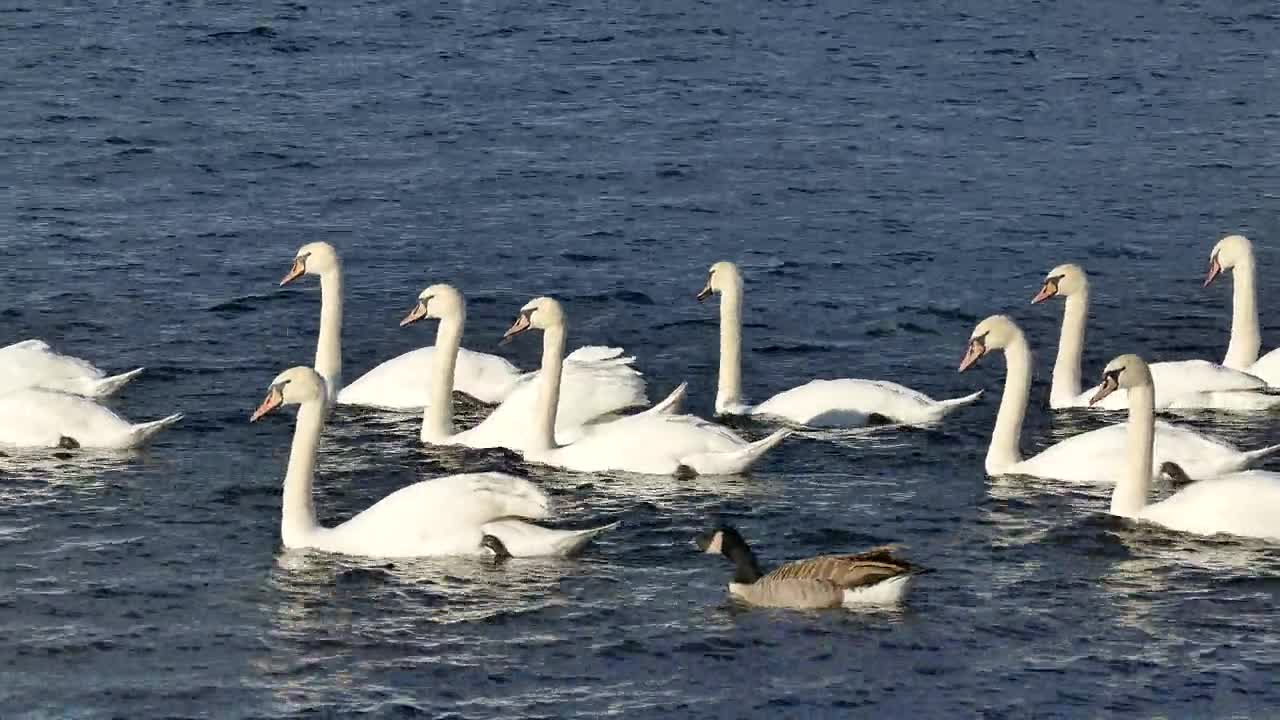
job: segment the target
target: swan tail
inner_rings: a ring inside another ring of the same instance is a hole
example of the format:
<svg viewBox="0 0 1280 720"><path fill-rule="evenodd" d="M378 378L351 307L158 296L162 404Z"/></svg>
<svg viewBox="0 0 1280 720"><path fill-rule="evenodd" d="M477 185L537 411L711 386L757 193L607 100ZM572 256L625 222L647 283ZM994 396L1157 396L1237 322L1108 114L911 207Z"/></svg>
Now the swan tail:
<svg viewBox="0 0 1280 720"><path fill-rule="evenodd" d="M599 535L618 526L620 521L597 527L579 530L562 530L546 528L536 524L516 519L503 519L484 524L483 531L498 538L513 557L544 557L551 556L566 557L575 555Z"/></svg>
<svg viewBox="0 0 1280 720"><path fill-rule="evenodd" d="M969 405L977 401L983 394L984 390L979 390L971 394L960 397L938 401L937 405L941 406L941 414L946 414L957 408Z"/></svg>
<svg viewBox="0 0 1280 720"><path fill-rule="evenodd" d="M116 375L110 376L94 381L91 386L89 396L95 398L102 398L112 395L143 372L145 368L140 367L130 371Z"/></svg>
<svg viewBox="0 0 1280 720"><path fill-rule="evenodd" d="M749 444L739 449L725 452L713 452L697 454L682 459L681 464L691 469L698 474L709 475L723 475L740 473L744 471L793 432L789 429L781 429L761 440Z"/></svg>
<svg viewBox="0 0 1280 720"><path fill-rule="evenodd" d="M672 415L679 414L686 395L688 384L687 382L683 382L670 393L666 398L640 413L644 415Z"/></svg>
<svg viewBox="0 0 1280 720"><path fill-rule="evenodd" d="M580 530L575 530L558 531L559 536L553 540L555 549L554 554L560 556L570 556L575 555L598 536L617 527L621 521L616 521L606 525Z"/></svg>
<svg viewBox="0 0 1280 720"><path fill-rule="evenodd" d="M177 413L155 421L134 424L129 431L128 448L136 448L148 442L158 433L179 421L185 416L181 413Z"/></svg>
<svg viewBox="0 0 1280 720"><path fill-rule="evenodd" d="M1254 466L1263 460L1280 451L1280 444L1277 444L1252 451L1248 451L1243 453L1246 459L1241 468L1249 468Z"/></svg>

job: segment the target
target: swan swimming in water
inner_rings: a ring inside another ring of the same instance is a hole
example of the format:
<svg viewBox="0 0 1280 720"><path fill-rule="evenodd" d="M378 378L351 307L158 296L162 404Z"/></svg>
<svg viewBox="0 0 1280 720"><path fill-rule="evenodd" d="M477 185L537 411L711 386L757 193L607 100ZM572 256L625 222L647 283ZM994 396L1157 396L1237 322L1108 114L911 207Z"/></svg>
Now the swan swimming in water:
<svg viewBox="0 0 1280 720"><path fill-rule="evenodd" d="M701 301L716 293L720 294L720 360L718 386L715 404L716 413L724 415L755 415L779 418L792 423L813 427L860 427L875 422L917 425L936 422L956 409L975 402L981 395L981 391L959 398L937 401L917 391L889 381L854 379L818 379L782 392L755 406L744 404L741 386L741 339L743 296L743 283L737 265L723 260L711 266L706 284L696 298Z"/></svg>
<svg viewBox="0 0 1280 720"><path fill-rule="evenodd" d="M265 398L249 420L253 422L287 404L300 405L284 483L280 534L284 546L375 557L414 557L448 555L481 555L488 552L482 544L484 535L494 535L515 557L571 555L617 523L583 530L555 530L542 527L521 518L542 519L549 516L549 497L541 490L524 478L493 472L452 475L419 482L391 493L367 509L335 527L322 527L317 520L312 494L317 453L327 405L323 378L310 367L293 367L274 378Z"/></svg>

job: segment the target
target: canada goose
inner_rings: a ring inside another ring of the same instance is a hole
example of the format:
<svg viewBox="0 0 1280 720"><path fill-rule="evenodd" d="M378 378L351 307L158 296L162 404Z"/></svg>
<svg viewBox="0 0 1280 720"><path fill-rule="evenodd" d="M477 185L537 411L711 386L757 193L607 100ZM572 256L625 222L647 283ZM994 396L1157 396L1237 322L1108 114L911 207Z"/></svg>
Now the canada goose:
<svg viewBox="0 0 1280 720"><path fill-rule="evenodd" d="M802 609L834 608L844 606L889 605L899 603L908 591L912 578L925 570L892 556L890 547L880 547L855 555L828 555L793 561L764 574L750 548L737 530L729 526L720 526L696 538L697 546L708 554L721 554L735 563L735 574L729 586L729 594L753 605Z"/></svg>

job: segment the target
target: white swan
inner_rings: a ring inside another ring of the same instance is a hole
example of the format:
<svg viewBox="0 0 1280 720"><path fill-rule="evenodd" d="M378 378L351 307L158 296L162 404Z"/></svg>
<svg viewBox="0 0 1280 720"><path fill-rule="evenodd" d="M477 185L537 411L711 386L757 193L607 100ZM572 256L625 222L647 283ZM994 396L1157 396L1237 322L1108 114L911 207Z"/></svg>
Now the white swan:
<svg viewBox="0 0 1280 720"><path fill-rule="evenodd" d="M917 425L935 422L956 408L973 403L981 396L981 391L959 398L937 401L919 392L893 382L857 379L815 379L806 384L784 391L753 407L744 403L741 387L741 338L743 295L743 283L737 265L723 260L711 266L708 281L696 298L701 301L715 293L720 293L720 360L718 385L715 407L717 414L747 414L774 417L810 427L859 427L875 421Z"/></svg>
<svg viewBox="0 0 1280 720"><path fill-rule="evenodd" d="M289 548L306 548L372 557L414 557L444 555L485 555L481 542L485 533L498 537L514 556L571 555L601 532L618 524L577 531L548 529L516 518L547 518L549 501L545 493L525 479L499 473L477 473L448 476L425 481L397 490L342 524L331 528L319 526L312 496L317 451L327 404L323 379L311 368L295 367L281 373L272 381L266 397L251 418L251 423L285 404L300 404L284 483L281 525L282 543Z"/></svg>
<svg viewBox="0 0 1280 720"><path fill-rule="evenodd" d="M137 448L148 442L157 433L181 419L183 414L175 414L159 420L134 424L107 408L82 396L37 388L25 388L0 395L0 444L28 448L48 448L53 447L122 450Z"/></svg>
<svg viewBox="0 0 1280 720"><path fill-rule="evenodd" d="M340 259L332 246L324 242L312 242L299 248L290 270L279 283L283 286L305 274L319 275L321 290L321 318L314 367L325 379L330 403L376 407L393 410L414 410L423 408L429 400L429 387L422 379L430 377L434 347L425 347L410 351L382 363L347 386L342 385L341 335L343 312L343 276ZM500 403L513 389L521 371L505 359L494 355L461 349L457 363L456 388L484 403Z"/></svg>
<svg viewBox="0 0 1280 720"><path fill-rule="evenodd" d="M584 427L580 438L566 445L556 445L555 431L566 328L564 310L554 298L535 298L524 306L514 324L504 335L505 340L535 327L544 332L541 374L538 380L538 406L531 420L531 444L523 453L528 460L577 471L626 471L644 474L669 475L690 471L701 474L733 474L742 472L791 432L785 429L750 444L726 428L689 415L670 415L651 411Z"/></svg>
<svg viewBox="0 0 1280 720"><path fill-rule="evenodd" d="M1228 367L1243 370L1262 379L1273 387L1280 387L1280 347L1259 358L1261 343L1256 293L1256 267L1251 242L1242 235L1229 235L1217 242L1211 253L1209 269L1203 285L1208 286L1223 270L1231 270L1234 278L1232 310L1232 325L1228 348L1223 364Z"/></svg>
<svg viewBox="0 0 1280 720"><path fill-rule="evenodd" d="M1128 461L1125 449L1125 425L1118 424L1073 436L1054 445L1029 458L1023 459L1019 446L1022 426L1028 404L1032 373L1032 355L1021 329L1008 316L996 315L985 319L975 327L959 369L963 372L992 350L1004 350L1007 366L1005 386L985 462L986 473L993 476L1018 474L1077 482L1112 482ZM1197 476L1215 476L1246 468L1279 451L1280 445L1249 452L1241 452L1225 443L1195 431L1161 422L1155 425L1155 450L1157 459L1178 463Z"/></svg>
<svg viewBox="0 0 1280 720"><path fill-rule="evenodd" d="M110 376L85 360L56 352L44 340L30 339L0 348L0 394L17 389L34 387L64 392L91 398L104 398L114 393L142 372L142 367L118 375Z"/></svg>
<svg viewBox="0 0 1280 720"><path fill-rule="evenodd" d="M1115 515L1150 521L1172 529L1200 534L1223 533L1280 540L1280 474L1257 471L1230 474L1190 485L1163 501L1149 504L1153 472L1155 434L1153 378L1144 361L1136 355L1129 354L1115 358L1105 367L1103 382L1095 398L1100 400L1118 389L1128 389L1130 402L1127 432L1127 465L1119 475L1111 499L1110 512Z"/></svg>
<svg viewBox="0 0 1280 720"><path fill-rule="evenodd" d="M1267 383L1258 377L1203 360L1152 363L1149 367L1156 380L1156 409L1177 409L1208 408L1224 410L1258 410L1280 405L1280 395L1269 395L1258 391L1267 389ZM1088 315L1089 281L1085 271L1075 263L1054 267L1048 274L1040 291L1032 300L1033 305L1057 296L1064 297L1064 313L1057 355L1053 369L1050 402L1052 409L1088 407L1097 387L1081 392L1081 363ZM1109 411L1127 408L1127 393L1119 392L1107 396L1098 406Z"/></svg>
<svg viewBox="0 0 1280 720"><path fill-rule="evenodd" d="M459 291L447 284L435 284L422 291L416 303L400 324L405 326L425 318L439 319L431 375L417 380L429 384L431 395L425 409L420 437L425 444L459 444L477 448L502 447L520 451L530 447L529 419L537 407L538 393L537 372L523 375L507 398L475 427L454 433L452 421L452 396L456 359L465 325L465 300ZM588 347L577 350L565 360L556 418L556 437L562 444L578 437L582 426L607 414L646 404L645 385L641 375L629 365L633 359L617 357L621 349Z"/></svg>

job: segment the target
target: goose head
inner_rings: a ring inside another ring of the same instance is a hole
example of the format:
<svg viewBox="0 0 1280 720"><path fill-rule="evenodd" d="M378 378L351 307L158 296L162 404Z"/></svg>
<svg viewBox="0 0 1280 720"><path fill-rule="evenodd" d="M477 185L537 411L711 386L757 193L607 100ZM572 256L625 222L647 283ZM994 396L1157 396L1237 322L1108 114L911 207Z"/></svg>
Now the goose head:
<svg viewBox="0 0 1280 720"><path fill-rule="evenodd" d="M729 290L741 287L742 281L738 268L734 263L727 261L720 261L710 266L708 279L705 286L696 296L699 301L705 300L714 293L723 293Z"/></svg>
<svg viewBox="0 0 1280 720"><path fill-rule="evenodd" d="M463 297L457 289L447 284L435 284L425 289L418 295L417 302L400 323L401 328L425 318L434 319L456 318L462 316L465 307Z"/></svg>
<svg viewBox="0 0 1280 720"><path fill-rule="evenodd" d="M284 405L291 404L300 404L317 400L323 400L326 396L325 382L322 377L310 367L296 366L281 373L270 383L266 397L251 417L250 422L254 422Z"/></svg>
<svg viewBox="0 0 1280 720"><path fill-rule="evenodd" d="M1109 362L1103 372L1103 381L1097 392L1089 399L1089 405L1093 406L1112 393L1119 389L1128 389L1152 385L1152 377L1148 366L1143 359L1134 354L1126 354L1118 357Z"/></svg>
<svg viewBox="0 0 1280 720"><path fill-rule="evenodd" d="M1204 286L1209 286L1222 271L1231 269L1252 256L1251 242L1244 235L1229 235L1217 242L1211 252L1209 266Z"/></svg>
<svg viewBox="0 0 1280 720"><path fill-rule="evenodd" d="M305 274L320 275L336 270L339 266L339 260L336 250L327 242L319 241L305 244L298 249L289 272L279 281L281 286L288 284Z"/></svg>
<svg viewBox="0 0 1280 720"><path fill-rule="evenodd" d="M1040 290L1032 300L1032 304L1037 304L1056 296L1068 297L1088 289L1088 283L1087 276L1081 267L1073 263L1068 263L1053 268L1047 275Z"/></svg>
<svg viewBox="0 0 1280 720"><path fill-rule="evenodd" d="M736 551L749 550L748 544L736 528L728 525L720 525L696 537L695 542L699 549L708 554L719 554L731 559L735 557Z"/></svg>
<svg viewBox="0 0 1280 720"><path fill-rule="evenodd" d="M517 335L531 329L546 330L555 327L562 327L565 322L564 312L559 302L549 297L540 297L532 300L520 309L520 313L513 325L503 336L502 344L509 342Z"/></svg>
<svg viewBox="0 0 1280 720"><path fill-rule="evenodd" d="M972 333L965 353L959 366L959 372L963 372L973 366L986 354L993 350L1003 349L1022 336L1021 330L1011 318L1003 315L993 315L978 323Z"/></svg>
<svg viewBox="0 0 1280 720"><path fill-rule="evenodd" d="M743 583L752 583L759 579L763 574L752 551L745 540L736 529L728 525L721 525L694 538L696 545L706 554L720 554L735 564L734 582Z"/></svg>

